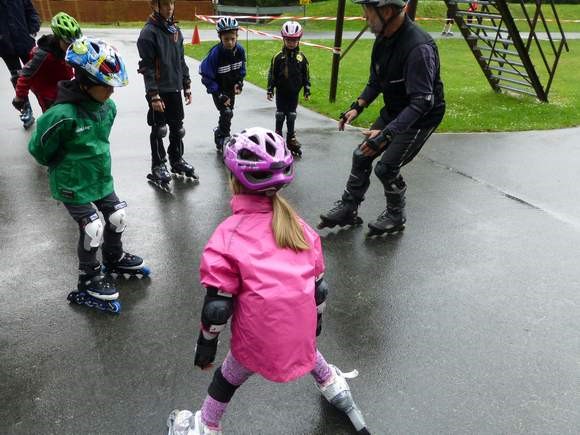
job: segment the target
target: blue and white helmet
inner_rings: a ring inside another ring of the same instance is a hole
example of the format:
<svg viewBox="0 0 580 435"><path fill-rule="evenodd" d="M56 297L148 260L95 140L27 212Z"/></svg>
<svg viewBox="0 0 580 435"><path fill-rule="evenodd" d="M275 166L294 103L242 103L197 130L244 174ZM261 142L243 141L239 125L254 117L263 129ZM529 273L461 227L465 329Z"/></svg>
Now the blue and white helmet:
<svg viewBox="0 0 580 435"><path fill-rule="evenodd" d="M220 34L224 32L235 30L239 30L239 26L238 22L235 18L231 17L220 17L216 23L216 29L219 35Z"/></svg>
<svg viewBox="0 0 580 435"><path fill-rule="evenodd" d="M65 60L74 68L77 77L82 78L99 85L105 84L114 87L122 87L128 85L128 77L126 68L123 59L115 48L104 41L100 40L83 37L75 41L68 49L66 53Z"/></svg>

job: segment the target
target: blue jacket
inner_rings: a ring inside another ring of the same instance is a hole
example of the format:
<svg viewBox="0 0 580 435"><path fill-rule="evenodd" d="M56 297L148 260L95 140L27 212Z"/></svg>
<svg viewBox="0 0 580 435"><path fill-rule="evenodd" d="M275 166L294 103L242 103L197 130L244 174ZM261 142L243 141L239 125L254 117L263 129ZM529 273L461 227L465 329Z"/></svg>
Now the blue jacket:
<svg viewBox="0 0 580 435"><path fill-rule="evenodd" d="M205 58L202 61L199 68L199 73L202 77L202 82L205 86L209 94L232 93L235 85L243 86L243 81L246 75L246 61L244 48L238 43L233 50L226 50L220 42L212 47Z"/></svg>
<svg viewBox="0 0 580 435"><path fill-rule="evenodd" d="M39 16L33 5L31 0L0 0L0 56L16 55L20 57L28 57L29 52L35 46L35 40L31 35L35 34L39 31L41 21Z"/></svg>

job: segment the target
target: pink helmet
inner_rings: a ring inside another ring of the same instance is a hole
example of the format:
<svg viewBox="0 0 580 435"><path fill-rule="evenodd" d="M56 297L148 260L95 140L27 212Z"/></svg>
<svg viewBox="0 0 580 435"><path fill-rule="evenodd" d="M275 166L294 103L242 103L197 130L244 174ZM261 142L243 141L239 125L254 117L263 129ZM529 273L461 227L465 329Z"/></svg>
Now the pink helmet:
<svg viewBox="0 0 580 435"><path fill-rule="evenodd" d="M302 27L299 22L293 21L288 21L283 24L281 31L282 37L287 38L293 38L297 39L302 37L303 31Z"/></svg>
<svg viewBox="0 0 580 435"><path fill-rule="evenodd" d="M287 147L284 138L270 130L260 127L252 127L244 130L240 133L234 135L227 144L224 150L224 160L226 165L238 181L247 189L253 191L260 191L277 190L290 183L294 177L294 171L293 158Z"/></svg>

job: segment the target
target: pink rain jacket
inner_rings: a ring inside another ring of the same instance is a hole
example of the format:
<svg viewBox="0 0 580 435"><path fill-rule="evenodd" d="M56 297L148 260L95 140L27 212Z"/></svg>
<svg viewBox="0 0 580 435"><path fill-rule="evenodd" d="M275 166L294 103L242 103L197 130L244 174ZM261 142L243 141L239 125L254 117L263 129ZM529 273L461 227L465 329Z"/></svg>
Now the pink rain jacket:
<svg viewBox="0 0 580 435"><path fill-rule="evenodd" d="M260 195L234 195L231 203L233 215L220 224L208 242L202 255L200 270L201 282L205 287L211 286L234 295L234 313L232 319L232 331L231 350L235 358L248 369L255 372L272 381L285 382L299 378L313 369L316 355L316 327L317 317L314 290L316 278L324 272L324 263L319 235L301 220L305 235L311 249L299 252L277 248L272 229L272 198Z"/></svg>

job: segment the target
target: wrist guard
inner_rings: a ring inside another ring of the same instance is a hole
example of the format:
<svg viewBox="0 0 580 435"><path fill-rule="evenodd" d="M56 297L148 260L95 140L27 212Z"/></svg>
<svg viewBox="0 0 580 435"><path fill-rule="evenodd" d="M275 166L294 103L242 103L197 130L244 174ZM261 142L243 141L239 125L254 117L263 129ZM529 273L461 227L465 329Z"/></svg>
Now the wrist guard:
<svg viewBox="0 0 580 435"><path fill-rule="evenodd" d="M384 129L376 136L372 138L365 140L368 147L377 152L384 148L390 144L392 140L392 132L388 129Z"/></svg>
<svg viewBox="0 0 580 435"><path fill-rule="evenodd" d="M195 357L194 364L199 367L203 369L210 365L215 359L218 343L218 337L211 339L206 339L203 334L203 331L200 331L195 351Z"/></svg>
<svg viewBox="0 0 580 435"><path fill-rule="evenodd" d="M351 105L349 109L346 110L340 114L340 119L344 119L346 115L346 113L353 109L357 111L357 116L361 114L364 110L364 107L359 104L357 99Z"/></svg>

